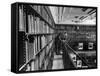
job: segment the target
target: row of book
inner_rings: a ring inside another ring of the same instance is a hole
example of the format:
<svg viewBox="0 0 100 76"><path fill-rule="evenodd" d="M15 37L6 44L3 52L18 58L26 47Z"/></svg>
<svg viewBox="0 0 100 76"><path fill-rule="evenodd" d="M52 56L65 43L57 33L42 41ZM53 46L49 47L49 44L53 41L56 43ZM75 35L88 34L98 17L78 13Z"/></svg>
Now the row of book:
<svg viewBox="0 0 100 76"><path fill-rule="evenodd" d="M47 23L46 23L38 17L37 18L34 14L34 16L32 15L28 15L28 25L29 23L28 28L30 34L36 34L49 33L53 33L53 29L52 31L51 29L48 25Z"/></svg>
<svg viewBox="0 0 100 76"><path fill-rule="evenodd" d="M47 36L36 36L34 37L34 41L30 43L31 42L27 42L28 47L27 45L28 49L29 52L30 50L30 54L29 55L33 54L34 55L40 51L42 49L48 44L51 43L49 42L53 40L51 39L53 39L51 35ZM50 46L52 45L47 45ZM30 59L32 58L31 56ZM35 52L32 52L33 51Z"/></svg>
<svg viewBox="0 0 100 76"><path fill-rule="evenodd" d="M33 65L38 65L33 68L36 70L35 67L38 67L38 70L40 66L41 67L46 54L50 53L49 52L50 47L51 49L52 44L51 40L52 42L52 36L51 35L49 36L38 36L34 37L34 41L32 43L28 42L27 43L27 57L26 55L27 58L25 59L29 59L26 61L28 61L34 58L36 59L35 62L36 63L38 63ZM48 45L46 48L45 46L48 44ZM39 55L36 54L40 53L39 54ZM50 40L50 38L51 38L51 39ZM49 45L49 43L50 43L50 44ZM38 58L37 59L37 57L38 57Z"/></svg>
<svg viewBox="0 0 100 76"><path fill-rule="evenodd" d="M38 14L40 14L48 23L52 25L53 21L51 20L50 16L46 10L46 8L44 6L40 5L30 5L30 7L32 7L36 12L37 10Z"/></svg>
<svg viewBox="0 0 100 76"><path fill-rule="evenodd" d="M26 15L25 11L24 11L24 7L23 6L19 7L19 31L26 31L27 28L27 31L29 34L43 34L43 33L53 33L53 31L52 28L49 27L49 25L44 21L42 19L40 19L41 18L35 15L35 12L34 15L33 14ZM28 25L26 26L26 22L28 22ZM26 17L27 16L27 17ZM27 18L27 19L26 18ZM27 20L27 21L26 21ZM28 26L28 27L27 27Z"/></svg>

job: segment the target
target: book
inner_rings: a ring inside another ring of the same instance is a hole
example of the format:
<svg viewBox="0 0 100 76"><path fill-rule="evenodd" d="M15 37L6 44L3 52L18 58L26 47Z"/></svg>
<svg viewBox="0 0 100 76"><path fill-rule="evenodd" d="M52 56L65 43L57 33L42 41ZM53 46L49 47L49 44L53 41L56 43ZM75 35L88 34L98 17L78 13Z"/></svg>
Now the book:
<svg viewBox="0 0 100 76"><path fill-rule="evenodd" d="M19 31L24 31L25 29L24 24L25 26L24 21L24 16L23 5L19 7Z"/></svg>

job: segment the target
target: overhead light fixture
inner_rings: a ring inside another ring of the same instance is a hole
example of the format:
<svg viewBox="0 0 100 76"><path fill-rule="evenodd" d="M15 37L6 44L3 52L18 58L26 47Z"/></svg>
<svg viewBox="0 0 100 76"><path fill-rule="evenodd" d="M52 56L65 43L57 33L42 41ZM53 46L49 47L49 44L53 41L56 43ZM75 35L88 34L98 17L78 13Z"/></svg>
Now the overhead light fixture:
<svg viewBox="0 0 100 76"><path fill-rule="evenodd" d="M72 20L72 22L79 23L81 21L77 20Z"/></svg>
<svg viewBox="0 0 100 76"><path fill-rule="evenodd" d="M88 15L91 15L96 12L96 10L91 13Z"/></svg>
<svg viewBox="0 0 100 76"><path fill-rule="evenodd" d="M86 18L87 17L89 16L85 16L82 20Z"/></svg>
<svg viewBox="0 0 100 76"><path fill-rule="evenodd" d="M75 16L75 18L78 18L80 16Z"/></svg>
<svg viewBox="0 0 100 76"><path fill-rule="evenodd" d="M91 14L93 12L97 10L93 9L91 10L86 14Z"/></svg>
<svg viewBox="0 0 100 76"><path fill-rule="evenodd" d="M82 11L84 12L89 8L82 8Z"/></svg>
<svg viewBox="0 0 100 76"><path fill-rule="evenodd" d="M82 20L84 19L89 16L83 16L78 19Z"/></svg>
<svg viewBox="0 0 100 76"><path fill-rule="evenodd" d="M85 17L83 16L82 16L78 19L83 20L81 19Z"/></svg>

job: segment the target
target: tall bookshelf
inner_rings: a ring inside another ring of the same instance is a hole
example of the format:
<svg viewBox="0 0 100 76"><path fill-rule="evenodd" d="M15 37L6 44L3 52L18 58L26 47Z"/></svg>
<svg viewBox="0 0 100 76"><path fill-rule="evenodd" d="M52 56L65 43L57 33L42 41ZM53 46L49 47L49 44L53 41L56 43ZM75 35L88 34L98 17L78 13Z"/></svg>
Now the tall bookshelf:
<svg viewBox="0 0 100 76"><path fill-rule="evenodd" d="M55 24L53 19L51 15L50 16L50 11L47 10L49 10L48 6L37 5L27 4L19 4L18 9L19 7L19 26L18 30L19 28L18 34L19 32L19 38L21 41L21 42L19 41L19 45L21 49L19 49L19 71L29 71L44 70L48 69L48 66L50 61L49 61L51 57L51 53L53 52L54 43L53 42L55 37L54 28L54 24Z"/></svg>

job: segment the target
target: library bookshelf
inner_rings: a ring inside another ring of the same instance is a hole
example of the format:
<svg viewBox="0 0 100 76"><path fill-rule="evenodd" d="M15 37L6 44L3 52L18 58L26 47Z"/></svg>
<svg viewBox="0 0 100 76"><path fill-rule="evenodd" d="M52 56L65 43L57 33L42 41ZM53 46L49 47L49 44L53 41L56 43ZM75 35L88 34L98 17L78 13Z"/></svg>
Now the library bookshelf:
<svg viewBox="0 0 100 76"><path fill-rule="evenodd" d="M12 66L11 71L14 72L28 72L33 71L46 70L50 68L49 66L51 62L52 58L52 54L54 49L54 39L56 35L56 33L54 31L55 27L55 23L48 7L47 5L45 8L45 6L34 4L33 4L16 3L12 4L12 40L13 38L12 43Z"/></svg>

